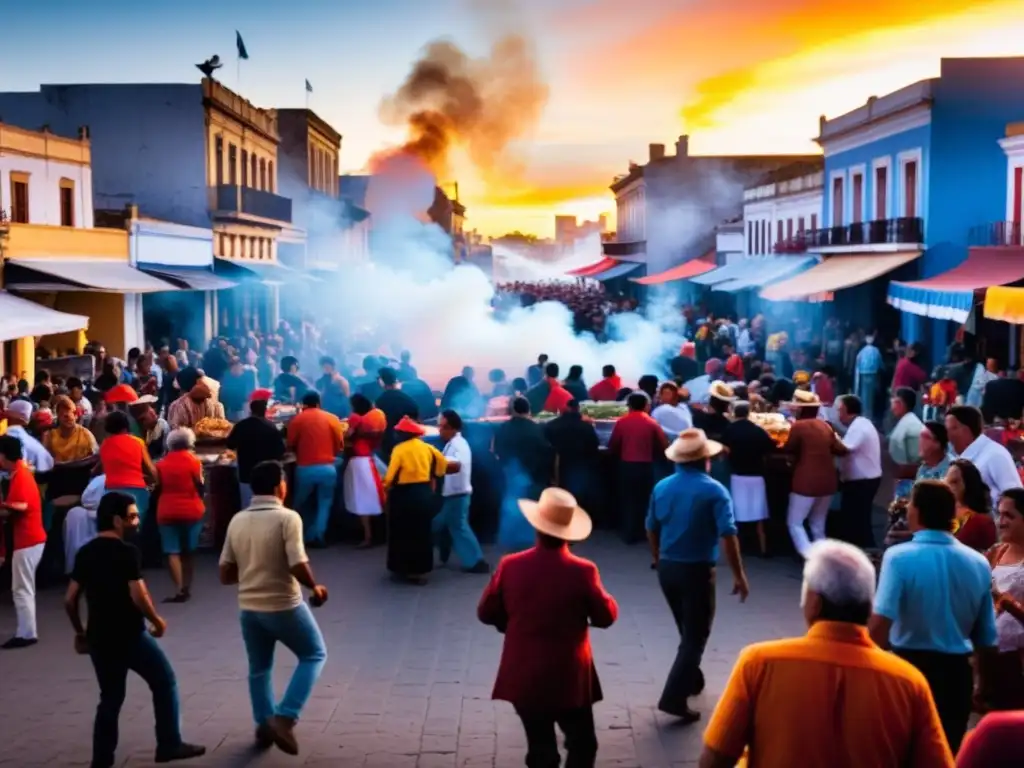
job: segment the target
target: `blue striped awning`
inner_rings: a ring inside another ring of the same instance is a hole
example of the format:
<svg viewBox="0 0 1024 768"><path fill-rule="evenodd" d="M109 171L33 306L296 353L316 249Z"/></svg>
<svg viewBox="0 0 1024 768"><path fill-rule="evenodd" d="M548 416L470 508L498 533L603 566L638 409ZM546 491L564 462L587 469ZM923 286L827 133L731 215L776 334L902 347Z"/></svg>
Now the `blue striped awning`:
<svg viewBox="0 0 1024 768"><path fill-rule="evenodd" d="M777 256L764 259L748 260L744 276L714 285L713 290L718 291L738 292L742 290L757 289L797 274L813 266L818 260L814 257Z"/></svg>
<svg viewBox="0 0 1024 768"><path fill-rule="evenodd" d="M616 265L602 272L589 276L600 281L611 280L631 273L641 267L642 263L632 262L621 262Z"/></svg>
<svg viewBox="0 0 1024 768"><path fill-rule="evenodd" d="M707 286L717 285L730 280L742 278L749 273L750 265L745 259L740 261L731 263L689 278L690 282L700 285Z"/></svg>

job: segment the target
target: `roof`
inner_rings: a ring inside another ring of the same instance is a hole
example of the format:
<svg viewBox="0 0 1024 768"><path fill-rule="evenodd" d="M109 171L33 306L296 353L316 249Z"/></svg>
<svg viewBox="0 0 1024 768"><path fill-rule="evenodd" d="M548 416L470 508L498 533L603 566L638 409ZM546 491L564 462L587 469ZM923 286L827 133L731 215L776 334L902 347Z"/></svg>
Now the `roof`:
<svg viewBox="0 0 1024 768"><path fill-rule="evenodd" d="M758 187L798 178L822 171L824 167L824 155L808 159L800 160L770 171L759 178L752 186Z"/></svg>
<svg viewBox="0 0 1024 768"><path fill-rule="evenodd" d="M287 120L292 117L304 118L309 125L313 127L334 144L340 146L342 138L342 135L325 120L317 115L314 111L308 108L279 108L277 111L279 119L283 117Z"/></svg>
<svg viewBox="0 0 1024 768"><path fill-rule="evenodd" d="M358 207L365 208L367 191L370 180L370 175L358 175L346 174L339 177L339 197L346 199Z"/></svg>
<svg viewBox="0 0 1024 768"><path fill-rule="evenodd" d="M704 166L725 165L738 172L755 171L761 166L774 163L784 166L809 161L817 156L802 154L800 155L687 155L681 158L677 155L656 159L644 165L638 165L631 168L628 174L616 178L609 188L613 193L617 193L636 180L644 176L646 169L670 169L677 166L681 171L691 171Z"/></svg>

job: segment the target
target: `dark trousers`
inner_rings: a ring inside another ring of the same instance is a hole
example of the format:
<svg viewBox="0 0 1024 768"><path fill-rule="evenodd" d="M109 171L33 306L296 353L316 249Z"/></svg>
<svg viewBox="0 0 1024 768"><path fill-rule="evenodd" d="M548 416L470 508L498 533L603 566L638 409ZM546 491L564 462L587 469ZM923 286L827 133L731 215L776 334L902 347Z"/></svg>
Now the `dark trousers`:
<svg viewBox="0 0 1024 768"><path fill-rule="evenodd" d="M618 497L620 520L620 532L623 540L627 543L635 543L645 538L645 520L654 484L654 464L650 462L631 462L621 461L619 465Z"/></svg>
<svg viewBox="0 0 1024 768"><path fill-rule="evenodd" d="M118 728L119 715L125 698L128 672L133 671L147 683L152 693L156 727L157 751L174 749L181 743L178 694L175 675L169 661L154 638L147 633L141 633L137 639L109 648L91 649L90 654L100 690L100 699L94 723L92 768L109 768L115 764L115 753L119 737Z"/></svg>
<svg viewBox="0 0 1024 768"><path fill-rule="evenodd" d="M874 500L880 487L881 478L847 481L841 484L841 502L839 516L837 523L837 538L865 549L875 548L873 525Z"/></svg>
<svg viewBox="0 0 1024 768"><path fill-rule="evenodd" d="M525 763L529 768L558 768L561 763L555 730L556 725L564 733L567 755L565 763L566 768L592 768L595 764L598 746L592 707L585 707L552 714L541 714L516 711L522 722L527 739L527 753Z"/></svg>
<svg viewBox="0 0 1024 768"><path fill-rule="evenodd" d="M956 655L930 651L902 650L896 649L895 653L918 669L927 680L950 748L954 755L958 752L967 727L972 708L973 684L973 673L968 655Z"/></svg>
<svg viewBox="0 0 1024 768"><path fill-rule="evenodd" d="M687 700L702 688L701 660L711 631L715 610L715 569L712 563L684 563L661 560L658 565L658 577L660 586L671 611L680 636L680 641L675 660L671 668L658 705L660 710L677 715L687 708Z"/></svg>

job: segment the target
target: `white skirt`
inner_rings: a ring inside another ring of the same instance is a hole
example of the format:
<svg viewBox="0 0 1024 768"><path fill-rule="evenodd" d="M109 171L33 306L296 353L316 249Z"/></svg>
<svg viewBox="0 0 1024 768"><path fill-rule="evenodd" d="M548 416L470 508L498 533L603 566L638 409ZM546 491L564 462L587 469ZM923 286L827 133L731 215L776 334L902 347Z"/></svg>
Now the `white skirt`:
<svg viewBox="0 0 1024 768"><path fill-rule="evenodd" d="M352 457L348 461L344 474L343 485L343 493L345 508L351 514L362 516L376 516L382 514L382 508L380 496L380 476L376 466L374 457Z"/></svg>
<svg viewBox="0 0 1024 768"><path fill-rule="evenodd" d="M732 475L730 482L734 508L735 522L740 523L758 522L767 519L769 515L765 481L763 477L757 476L746 476Z"/></svg>

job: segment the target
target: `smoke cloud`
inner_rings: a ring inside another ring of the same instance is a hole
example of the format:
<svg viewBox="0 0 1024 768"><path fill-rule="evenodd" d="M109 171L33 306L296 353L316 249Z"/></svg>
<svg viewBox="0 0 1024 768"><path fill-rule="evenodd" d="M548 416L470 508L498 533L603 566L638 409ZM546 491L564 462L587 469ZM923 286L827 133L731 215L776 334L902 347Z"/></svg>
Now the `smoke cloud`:
<svg viewBox="0 0 1024 768"><path fill-rule="evenodd" d="M436 176L448 171L449 152L455 147L463 148L475 166L486 174L504 163L509 142L529 132L536 124L547 102L549 90L542 78L531 43L523 36L513 34L502 37L493 44L489 56L475 60L450 41L436 41L429 44L405 81L394 94L384 99L380 110L381 118L386 124L407 126L409 136L401 151L421 159Z"/></svg>

